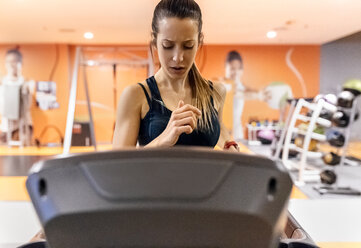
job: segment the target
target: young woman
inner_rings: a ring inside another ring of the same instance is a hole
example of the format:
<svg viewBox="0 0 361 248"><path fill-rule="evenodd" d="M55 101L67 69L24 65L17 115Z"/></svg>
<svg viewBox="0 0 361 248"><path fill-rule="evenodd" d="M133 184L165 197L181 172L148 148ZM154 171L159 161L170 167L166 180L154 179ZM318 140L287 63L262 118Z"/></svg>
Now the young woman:
<svg viewBox="0 0 361 248"><path fill-rule="evenodd" d="M139 145L147 147L168 147L176 145L189 145L213 147L217 145L222 148L237 150L237 144L231 140L228 132L222 123L222 110L226 91L222 84L215 84L203 78L195 64L195 58L198 50L203 43L202 22L202 15L198 4L193 0L161 0L155 8L152 23L152 36L151 47L158 57L160 64L160 68L154 76L139 84L131 85L124 90L119 101L113 143L114 148L121 148Z"/></svg>
<svg viewBox="0 0 361 248"><path fill-rule="evenodd" d="M203 41L201 11L197 3L193 0L161 0L155 9L152 24L152 40L151 44L157 53L161 66L160 70L156 74L140 84L131 85L124 89L119 101L113 143L113 148L135 147L138 141L141 146L150 147L168 147L176 145L193 145L213 147L218 145L223 148L238 151L238 145L233 141L229 141L230 138L221 120L223 104L226 91L222 84L213 84L201 76L195 64L195 56ZM31 241L45 240L44 234L41 230Z"/></svg>
<svg viewBox="0 0 361 248"><path fill-rule="evenodd" d="M4 89L11 87L16 89L19 88L20 90L19 101L18 106L19 104L19 120L15 120L9 119L5 116L2 116L1 120L0 131L0 142L6 142L8 137L7 136L8 131L12 139L19 139L21 134L26 145L30 145L32 138L32 120L30 108L31 108L33 95L35 86L35 82L31 80L32 81L26 81L22 74L22 65L23 57L21 53L18 49L11 49L6 52L5 60L5 64L7 75L3 77L0 81L0 87L2 87L2 91L0 91L0 96L1 100L5 98L3 94L7 94ZM3 103L5 108L13 109L15 106L7 106L5 101ZM21 130L23 133L19 134ZM23 123L21 127L20 123Z"/></svg>
<svg viewBox="0 0 361 248"><path fill-rule="evenodd" d="M231 91L233 100L233 136L236 141L240 141L245 138L243 134L244 132L242 122L242 115L244 107L245 101L250 100L255 100L266 101L270 98L270 94L266 89L258 90L252 89L248 87L243 84L243 60L241 56L237 51L233 50L228 53L226 58L225 69L225 77L222 81L228 90L226 91Z"/></svg>

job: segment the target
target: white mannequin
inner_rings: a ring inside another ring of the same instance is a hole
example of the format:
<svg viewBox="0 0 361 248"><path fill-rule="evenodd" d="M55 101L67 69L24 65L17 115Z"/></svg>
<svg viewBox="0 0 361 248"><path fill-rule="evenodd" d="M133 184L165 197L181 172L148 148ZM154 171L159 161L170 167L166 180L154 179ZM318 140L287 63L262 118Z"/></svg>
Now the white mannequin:
<svg viewBox="0 0 361 248"><path fill-rule="evenodd" d="M19 130L22 134L19 133L19 138L23 136L24 143L30 145L32 134L32 120L30 110L32 95L34 91L34 81L28 81L27 83L22 75L22 57L21 53L17 50L10 50L6 53L5 60L5 64L7 75L2 79L0 83L3 87L2 95L7 93L3 90L8 86L14 86L14 89L20 88L19 97L20 97L19 108L19 120L12 120L2 116L1 120L1 124L0 128L2 133L2 139L4 140L5 133L7 137L6 140L11 139L14 131ZM4 109L7 108L4 102ZM15 106L7 106L10 108ZM0 97L5 98L4 95Z"/></svg>
<svg viewBox="0 0 361 248"><path fill-rule="evenodd" d="M244 137L243 132L243 128L241 118L244 106L244 100L245 102L244 95L245 88L242 83L243 73L243 65L242 61L238 60L233 60L226 63L225 72L225 76L227 80L231 80L233 82L232 87L234 88L233 101L233 136L236 141L241 141Z"/></svg>
<svg viewBox="0 0 361 248"><path fill-rule="evenodd" d="M241 141L244 137L244 133L241 119L244 107L245 100L259 100L263 101L269 97L267 91L263 90L258 91L247 87L242 83L243 79L243 61L241 55L236 51L230 51L227 56L226 60L225 69L225 81L231 81L233 84L225 84L227 91L229 91L233 88L234 89L233 100L233 136L236 141Z"/></svg>

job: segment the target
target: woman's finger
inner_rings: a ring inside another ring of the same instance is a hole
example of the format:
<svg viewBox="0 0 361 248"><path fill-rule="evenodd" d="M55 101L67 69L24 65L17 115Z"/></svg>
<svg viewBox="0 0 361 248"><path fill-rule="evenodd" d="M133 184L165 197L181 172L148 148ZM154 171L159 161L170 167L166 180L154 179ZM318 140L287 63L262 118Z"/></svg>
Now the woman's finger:
<svg viewBox="0 0 361 248"><path fill-rule="evenodd" d="M186 117L188 118L185 118L175 121L175 125L176 127L189 125L193 128L191 129L194 129L196 125L196 121L191 117Z"/></svg>
<svg viewBox="0 0 361 248"><path fill-rule="evenodd" d="M193 130L191 126L187 125L188 126L183 126L177 127L176 131L178 136L182 134L183 133L189 134L193 132Z"/></svg>
<svg viewBox="0 0 361 248"><path fill-rule="evenodd" d="M187 112L176 113L174 114L173 119L175 120L179 120L184 118L191 117L195 119L197 119L197 116L193 113L195 112L189 111L185 111Z"/></svg>
<svg viewBox="0 0 361 248"><path fill-rule="evenodd" d="M189 104L185 104L185 105L181 107L176 109L174 112L179 113L187 111L191 111L195 113L197 116L201 116L201 111L197 108Z"/></svg>

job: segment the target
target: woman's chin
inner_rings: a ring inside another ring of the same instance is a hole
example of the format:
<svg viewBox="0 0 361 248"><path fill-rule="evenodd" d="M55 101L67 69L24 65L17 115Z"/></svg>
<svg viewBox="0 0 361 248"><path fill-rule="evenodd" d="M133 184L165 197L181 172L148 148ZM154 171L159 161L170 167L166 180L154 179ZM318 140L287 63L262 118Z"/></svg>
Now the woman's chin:
<svg viewBox="0 0 361 248"><path fill-rule="evenodd" d="M174 79L178 79L185 78L187 76L187 72L186 70L178 71L172 70L168 70L167 73L168 74L170 78Z"/></svg>

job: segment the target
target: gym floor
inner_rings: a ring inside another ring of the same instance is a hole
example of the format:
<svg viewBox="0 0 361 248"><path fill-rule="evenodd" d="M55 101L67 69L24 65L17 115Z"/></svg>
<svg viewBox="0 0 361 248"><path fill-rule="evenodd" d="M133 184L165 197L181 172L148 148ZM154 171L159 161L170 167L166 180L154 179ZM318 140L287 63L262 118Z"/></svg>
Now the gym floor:
<svg viewBox="0 0 361 248"><path fill-rule="evenodd" d="M6 248L15 247L28 241L40 228L40 226L26 190L25 185L26 178L28 171L34 162L56 156L62 153L62 148L50 148L46 147L38 148L34 147L16 148L0 147L0 235L0 248ZM292 193L288 209L304 229L320 247L333 248L348 248L361 247L361 211L361 197L340 196L324 197L304 187L294 187ZM352 185L361 191L361 168L357 167L351 168L342 168L340 178L348 183L350 178L355 178ZM270 150L269 146L252 147L241 146L241 151L247 153L256 153L270 157ZM350 144L349 149L349 155L361 158L361 142L355 142ZM90 152L94 151L94 147L73 147L70 153L77 153ZM99 151L111 150L111 145L98 146Z"/></svg>

